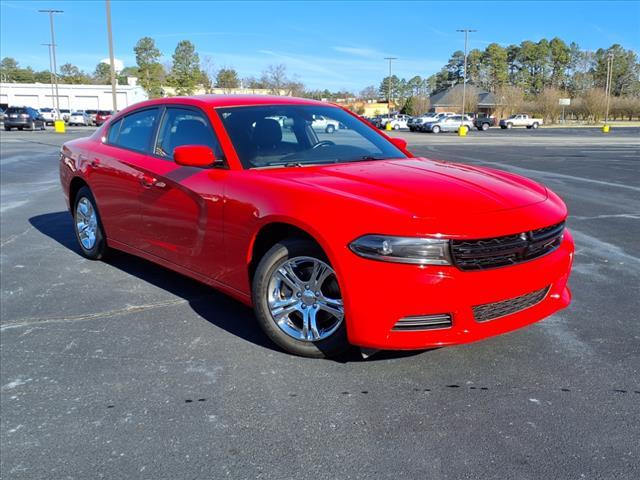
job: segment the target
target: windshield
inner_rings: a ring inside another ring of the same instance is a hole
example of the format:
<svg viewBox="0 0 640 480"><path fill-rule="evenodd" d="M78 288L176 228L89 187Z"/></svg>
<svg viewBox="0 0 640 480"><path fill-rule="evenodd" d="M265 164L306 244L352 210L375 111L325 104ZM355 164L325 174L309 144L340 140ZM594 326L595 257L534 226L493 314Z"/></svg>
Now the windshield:
<svg viewBox="0 0 640 480"><path fill-rule="evenodd" d="M329 106L303 105L271 105L267 106L255 106L222 108L217 110L244 168L258 168L284 166L298 166L349 162L395 158L406 158L405 154L371 128L340 108Z"/></svg>

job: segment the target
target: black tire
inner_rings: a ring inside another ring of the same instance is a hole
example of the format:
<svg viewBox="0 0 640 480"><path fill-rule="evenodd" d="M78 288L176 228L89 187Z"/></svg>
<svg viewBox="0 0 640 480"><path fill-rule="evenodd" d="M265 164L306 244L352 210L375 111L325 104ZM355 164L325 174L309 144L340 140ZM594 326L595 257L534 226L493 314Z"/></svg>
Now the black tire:
<svg viewBox="0 0 640 480"><path fill-rule="evenodd" d="M282 265L288 259L302 256L315 258L330 265L326 256L320 247L310 240L299 238L290 238L282 241L273 246L261 259L255 272L252 285L252 297L255 314L261 328L270 339L284 350L297 355L314 358L330 358L338 356L350 348L347 338L345 322L344 318L336 331L327 338L315 342L298 340L287 334L278 327L269 309L268 298L269 281L274 271Z"/></svg>
<svg viewBox="0 0 640 480"><path fill-rule="evenodd" d="M482 132L483 131L487 131L489 128L489 124L487 123L483 123L481 127Z"/></svg>
<svg viewBox="0 0 640 480"><path fill-rule="evenodd" d="M83 255L87 258L93 260L100 260L104 258L108 251L108 249L100 216L95 199L92 194L91 190L87 186L83 186L79 190L73 200L73 209L72 214L74 222L73 223L76 239ZM97 219L96 240L92 248L88 249L82 244L77 227L76 214L78 204L82 198L86 198L91 204L95 212Z"/></svg>
<svg viewBox="0 0 640 480"><path fill-rule="evenodd" d="M531 128L536 129L540 126L539 125L537 122L534 122L531 127Z"/></svg>
<svg viewBox="0 0 640 480"><path fill-rule="evenodd" d="M7 131L11 131L11 127L5 126L4 125L4 130Z"/></svg>
<svg viewBox="0 0 640 480"><path fill-rule="evenodd" d="M511 129L513 128L513 124L511 123L507 123L506 126L507 129Z"/></svg>
<svg viewBox="0 0 640 480"><path fill-rule="evenodd" d="M399 124L395 124L393 127L393 130L399 130L400 128Z"/></svg>
<svg viewBox="0 0 640 480"><path fill-rule="evenodd" d="M18 129L19 131L23 131L23 127L18 127Z"/></svg>
<svg viewBox="0 0 640 480"><path fill-rule="evenodd" d="M439 134L441 130L439 126L435 125L437 126L432 127L432 133Z"/></svg>
<svg viewBox="0 0 640 480"><path fill-rule="evenodd" d="M326 126L325 132L329 134L334 133L335 129L335 128L332 124Z"/></svg>

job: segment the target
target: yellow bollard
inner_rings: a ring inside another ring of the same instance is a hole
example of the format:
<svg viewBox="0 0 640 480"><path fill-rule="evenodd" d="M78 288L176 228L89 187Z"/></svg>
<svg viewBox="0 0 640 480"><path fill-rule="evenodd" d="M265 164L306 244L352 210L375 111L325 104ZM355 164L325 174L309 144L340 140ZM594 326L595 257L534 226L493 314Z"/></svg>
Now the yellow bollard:
<svg viewBox="0 0 640 480"><path fill-rule="evenodd" d="M610 129L610 125L606 124L604 126L603 124L602 131L604 133L609 133Z"/></svg>
<svg viewBox="0 0 640 480"><path fill-rule="evenodd" d="M385 129L386 131L390 131L392 130L392 126L390 121L385 124Z"/></svg>
<svg viewBox="0 0 640 480"><path fill-rule="evenodd" d="M54 128L56 133L65 133L65 124L64 120L55 120L54 123Z"/></svg>
<svg viewBox="0 0 640 480"><path fill-rule="evenodd" d="M461 125L459 128L458 132L458 136L463 137L467 136L467 133L468 129L465 125Z"/></svg>

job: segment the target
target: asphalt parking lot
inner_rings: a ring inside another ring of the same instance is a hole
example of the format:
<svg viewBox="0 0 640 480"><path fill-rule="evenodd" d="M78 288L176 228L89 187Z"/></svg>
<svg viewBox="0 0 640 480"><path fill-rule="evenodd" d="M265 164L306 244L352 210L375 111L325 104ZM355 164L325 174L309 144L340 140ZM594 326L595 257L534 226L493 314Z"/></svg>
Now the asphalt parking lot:
<svg viewBox="0 0 640 480"><path fill-rule="evenodd" d="M125 254L116 254L106 263L88 261L79 255L58 181L57 152L62 141L87 134L92 129L72 128L64 135L47 132L4 132L0 134L1 213L0 442L0 476L7 479L126 478L171 479L252 478L297 479L342 478L637 479L640 473L640 128L619 128L606 135L595 129L552 129L473 132L467 137L399 132L415 154L513 171L543 182L566 199L577 250L571 285L574 296L572 307L523 330L474 344L413 353L381 353L364 362L356 355L339 362L297 358L275 349L257 328L250 309L191 280Z"/></svg>

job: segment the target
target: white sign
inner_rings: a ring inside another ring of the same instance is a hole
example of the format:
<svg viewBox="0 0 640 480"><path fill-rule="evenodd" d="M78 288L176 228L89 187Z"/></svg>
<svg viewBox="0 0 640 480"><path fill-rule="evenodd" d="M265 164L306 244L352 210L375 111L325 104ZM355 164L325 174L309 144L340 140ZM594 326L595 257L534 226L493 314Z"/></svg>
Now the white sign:
<svg viewBox="0 0 640 480"><path fill-rule="evenodd" d="M559 105L564 106L569 106L570 104L570 98L560 98L559 101Z"/></svg>

